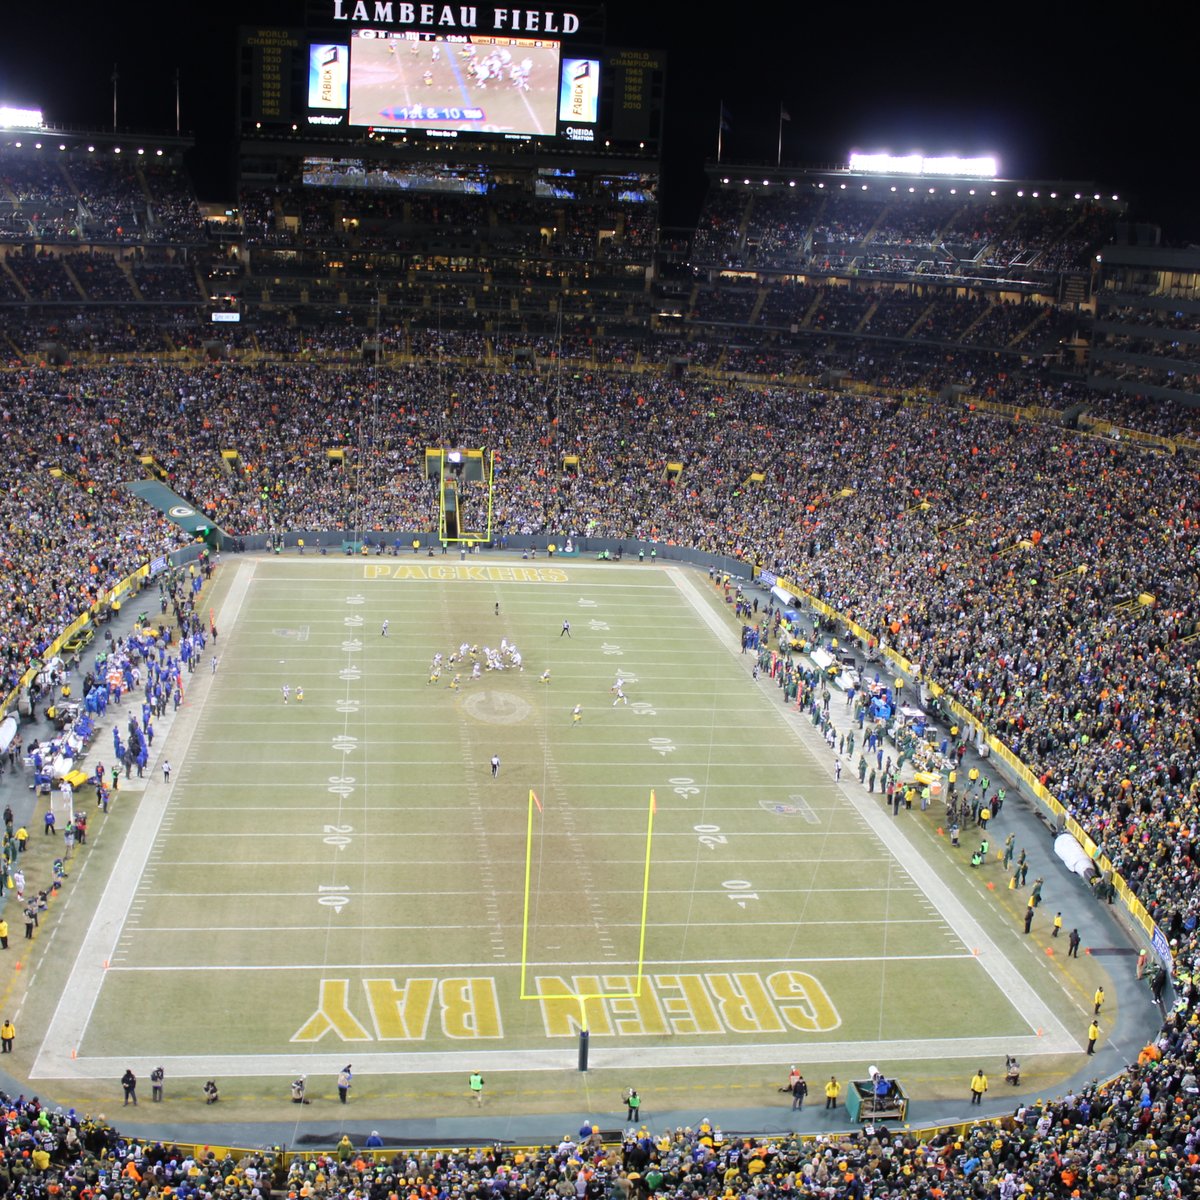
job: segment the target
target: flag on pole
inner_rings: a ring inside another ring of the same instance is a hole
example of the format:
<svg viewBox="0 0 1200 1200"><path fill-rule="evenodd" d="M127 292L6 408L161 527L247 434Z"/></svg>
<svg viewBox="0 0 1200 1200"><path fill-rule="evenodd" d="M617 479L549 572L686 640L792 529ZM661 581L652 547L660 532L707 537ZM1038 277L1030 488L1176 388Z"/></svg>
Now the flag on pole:
<svg viewBox="0 0 1200 1200"><path fill-rule="evenodd" d="M785 108L781 106L780 115L780 120L790 122L792 119L789 112Z"/></svg>
<svg viewBox="0 0 1200 1200"><path fill-rule="evenodd" d="M530 793L530 797L538 809L539 813L543 812L543 807L535 792L531 788Z"/></svg>

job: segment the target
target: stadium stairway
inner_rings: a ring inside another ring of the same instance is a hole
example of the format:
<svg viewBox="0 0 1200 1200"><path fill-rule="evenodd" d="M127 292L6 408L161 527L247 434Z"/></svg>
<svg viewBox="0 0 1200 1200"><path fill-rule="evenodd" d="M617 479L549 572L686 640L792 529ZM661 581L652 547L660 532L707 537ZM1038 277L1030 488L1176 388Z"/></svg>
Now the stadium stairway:
<svg viewBox="0 0 1200 1200"><path fill-rule="evenodd" d="M1046 310L1041 310L1037 315L1029 324L1025 326L1006 344L1007 348L1015 348L1021 345L1036 329L1038 325L1045 322L1047 315Z"/></svg>
<svg viewBox="0 0 1200 1200"><path fill-rule="evenodd" d="M25 286L11 269L6 259L0 259L0 265L5 275L25 301L30 301L30 294L28 290Z"/></svg>
<svg viewBox="0 0 1200 1200"><path fill-rule="evenodd" d="M71 284L80 298L85 300L89 299L86 291L78 277L65 257L59 258L62 266Z"/></svg>
<svg viewBox="0 0 1200 1200"><path fill-rule="evenodd" d="M125 275L135 300L139 302L144 301L144 297L138 285L130 263L122 259L114 259L121 270Z"/></svg>
<svg viewBox="0 0 1200 1200"><path fill-rule="evenodd" d="M904 332L903 337L906 340L911 339L915 336L916 332L932 314L937 304L935 299L926 307L908 329Z"/></svg>
<svg viewBox="0 0 1200 1200"><path fill-rule="evenodd" d="M856 334L862 333L867 327L878 309L881 301L877 298L872 300L868 307L859 321L856 326L854 332Z"/></svg>

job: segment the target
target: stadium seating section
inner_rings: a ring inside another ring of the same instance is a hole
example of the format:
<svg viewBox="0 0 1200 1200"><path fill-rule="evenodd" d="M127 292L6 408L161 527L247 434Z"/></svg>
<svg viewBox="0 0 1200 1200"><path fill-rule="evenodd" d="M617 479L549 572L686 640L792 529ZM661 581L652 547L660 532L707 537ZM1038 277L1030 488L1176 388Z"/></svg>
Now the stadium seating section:
<svg viewBox="0 0 1200 1200"><path fill-rule="evenodd" d="M320 529L384 532L436 527L437 496L413 446L456 444L498 448L495 507L499 535L645 537L740 556L798 582L917 663L1014 750L1109 855L1175 945L1177 1007L1167 1018L1156 1054L1116 1084L1030 1110L1011 1131L883 1148L865 1139L839 1152L890 1195L1012 1195L1023 1187L1110 1196L1187 1189L1200 1149L1197 1049L1200 881L1194 838L1200 765L1200 500L1195 469L1200 421L1185 400L1200 380L1200 315L1143 306L1136 296L1109 297L1092 322L1090 263L1115 233L1115 216L1098 204L712 185L693 237L662 233L653 182L516 172L403 175L336 167L246 184L232 218L206 221L179 160L6 150L0 153L0 405L8 448L0 520L9 531L0 583L0 669L6 690L91 599L142 562L180 545L184 536L122 489L152 455L178 493L234 534ZM698 1135L677 1130L660 1145L548 1150L533 1158L531 1194L629 1195L621 1174L657 1161L674 1194L781 1194L829 1180L829 1160L786 1138L747 1148L714 1175ZM10 1101L5 1147L10 1191L44 1194L26 1150L49 1149L62 1190L94 1185L96 1159L119 1142L103 1125ZM422 1175L473 1191L488 1156L409 1163L407 1151L358 1194L391 1196L395 1177ZM387 486L358 498L325 452L372 445ZM1088 387L1082 353L1092 341L1129 390ZM223 1178L207 1195L242 1190L253 1161L202 1168ZM138 1159L162 1187L179 1165L150 1151ZM597 1189L576 1186L580 1157L596 1166ZM1132 393L1143 380L1169 393L1150 402ZM237 308L241 323L213 325L211 312ZM562 476L563 455L580 455L580 474ZM663 482L666 461L684 464L677 484ZM1169 454L1145 434L1176 440Z"/></svg>

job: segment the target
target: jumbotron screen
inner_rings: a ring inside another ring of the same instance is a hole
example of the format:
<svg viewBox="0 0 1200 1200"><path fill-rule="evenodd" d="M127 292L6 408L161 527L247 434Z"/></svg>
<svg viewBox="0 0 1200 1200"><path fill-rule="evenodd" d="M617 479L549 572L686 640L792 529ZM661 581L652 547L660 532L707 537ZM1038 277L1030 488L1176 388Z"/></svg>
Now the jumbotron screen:
<svg viewBox="0 0 1200 1200"><path fill-rule="evenodd" d="M379 128L429 129L555 136L559 104L561 43L553 40L469 35L442 37L426 34L361 29L353 31L350 43L349 86L349 124Z"/></svg>

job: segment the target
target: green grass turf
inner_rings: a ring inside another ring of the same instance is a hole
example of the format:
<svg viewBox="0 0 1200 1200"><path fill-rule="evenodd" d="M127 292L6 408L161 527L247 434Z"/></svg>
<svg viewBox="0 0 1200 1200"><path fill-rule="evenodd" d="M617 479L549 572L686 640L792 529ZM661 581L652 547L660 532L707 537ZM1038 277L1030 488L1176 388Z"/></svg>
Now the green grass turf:
<svg viewBox="0 0 1200 1200"><path fill-rule="evenodd" d="M749 678L746 662L722 645L662 567L537 564L562 582L367 577L429 560L261 560L235 627L222 630L220 668L177 779L155 853L92 1013L79 1056L338 1053L571 1048L580 1005L520 998L523 939L530 993L606 993L587 1005L594 1047L715 1047L1028 1034L1029 1025L835 786L824 762L780 719L777 689ZM469 663L459 690L427 683L431 657L466 642L497 646L503 635L520 648L526 667L469 680ZM641 995L636 997L650 793L656 792ZM346 1000L349 1021L318 1036L323 983ZM690 577L736 643L736 626L702 574ZM522 924L526 852L531 858L529 927ZM630 703L613 707L610 687L620 671ZM530 788L543 805L526 840Z"/></svg>

